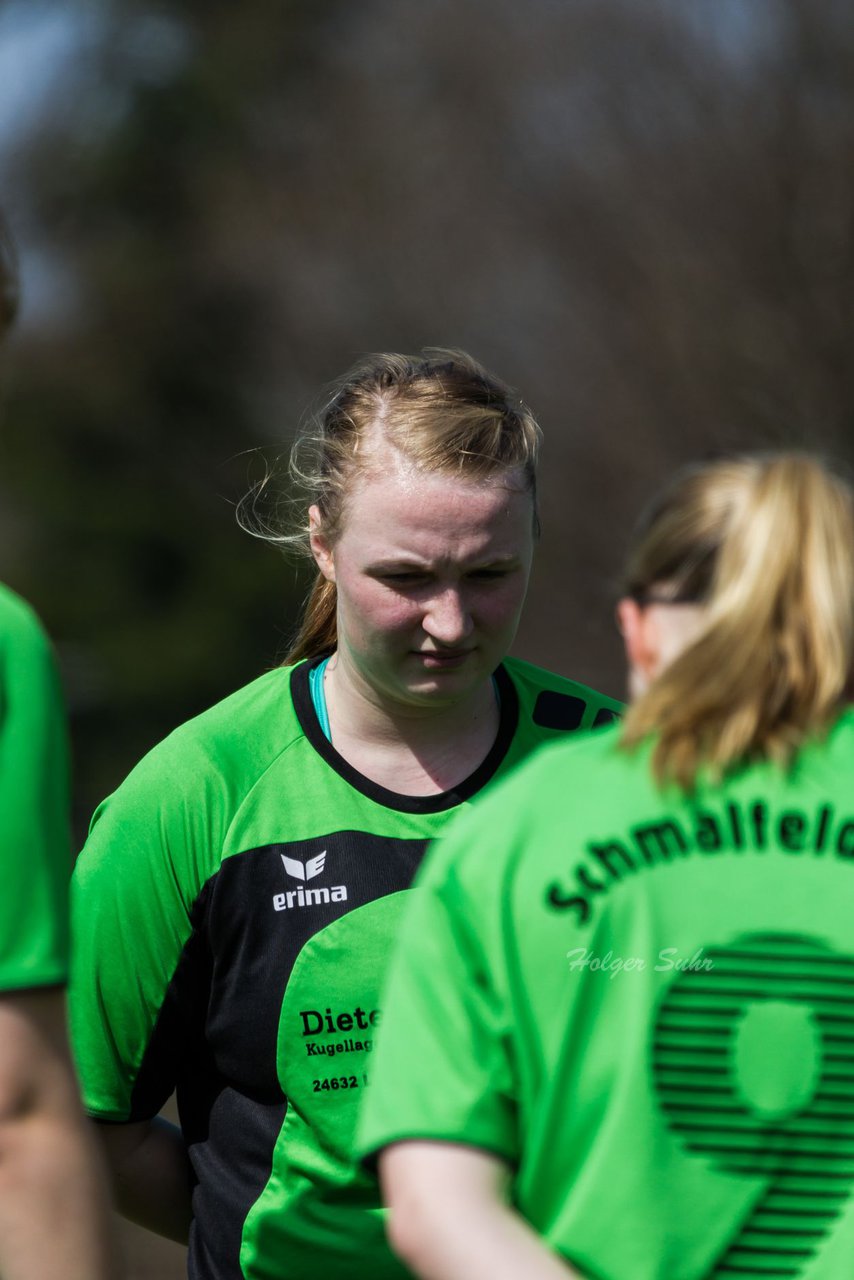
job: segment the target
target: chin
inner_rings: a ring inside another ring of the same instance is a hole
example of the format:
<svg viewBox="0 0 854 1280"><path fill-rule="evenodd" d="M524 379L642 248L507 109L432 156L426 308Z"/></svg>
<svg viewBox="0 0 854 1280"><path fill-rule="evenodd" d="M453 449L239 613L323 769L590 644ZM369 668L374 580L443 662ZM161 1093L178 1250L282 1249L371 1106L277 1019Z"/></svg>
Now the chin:
<svg viewBox="0 0 854 1280"><path fill-rule="evenodd" d="M407 686L412 695L420 700L425 699L436 701L458 701L475 691L489 676L481 670L455 668L442 671L425 671L422 675L407 682Z"/></svg>

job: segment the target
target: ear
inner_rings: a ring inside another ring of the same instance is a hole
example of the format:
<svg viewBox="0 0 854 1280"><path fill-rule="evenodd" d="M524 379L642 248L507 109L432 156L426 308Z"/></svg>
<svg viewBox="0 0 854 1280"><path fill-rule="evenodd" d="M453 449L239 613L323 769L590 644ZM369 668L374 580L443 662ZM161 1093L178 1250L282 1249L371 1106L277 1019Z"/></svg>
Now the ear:
<svg viewBox="0 0 854 1280"><path fill-rule="evenodd" d="M335 582L335 572L333 551L323 531L321 514L317 505L312 505L309 509L309 539L311 552L321 574L329 581Z"/></svg>
<svg viewBox="0 0 854 1280"><path fill-rule="evenodd" d="M617 604L616 614L618 626L623 638L630 675L630 684L635 694L646 688L659 669L661 644L655 610L642 607L635 599L623 598Z"/></svg>

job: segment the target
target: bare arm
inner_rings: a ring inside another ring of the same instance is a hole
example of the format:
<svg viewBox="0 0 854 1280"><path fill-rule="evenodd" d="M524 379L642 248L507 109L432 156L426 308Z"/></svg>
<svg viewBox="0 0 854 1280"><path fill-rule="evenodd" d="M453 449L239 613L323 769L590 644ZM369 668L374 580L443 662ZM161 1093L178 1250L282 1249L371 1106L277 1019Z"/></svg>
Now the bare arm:
<svg viewBox="0 0 854 1280"><path fill-rule="evenodd" d="M128 1219L156 1233L183 1244L187 1243L192 1214L190 1168L182 1135L177 1127L160 1118L145 1122L125 1124L101 1124L97 1126L110 1170L117 1209Z"/></svg>
<svg viewBox="0 0 854 1280"><path fill-rule="evenodd" d="M109 1196L99 1152L81 1108L67 1044L63 994L57 989L0 994L0 1274L6 1280L42 1280L50 1275L69 1280L115 1280L119 1273L111 1234Z"/></svg>
<svg viewBox="0 0 854 1280"><path fill-rule="evenodd" d="M380 1153L380 1171L385 1201L390 1208L388 1233L393 1248L421 1280L542 1280L580 1280L579 1275L550 1251L530 1227L506 1202L507 1169L501 1160L483 1151L447 1143L414 1141L395 1144Z"/></svg>

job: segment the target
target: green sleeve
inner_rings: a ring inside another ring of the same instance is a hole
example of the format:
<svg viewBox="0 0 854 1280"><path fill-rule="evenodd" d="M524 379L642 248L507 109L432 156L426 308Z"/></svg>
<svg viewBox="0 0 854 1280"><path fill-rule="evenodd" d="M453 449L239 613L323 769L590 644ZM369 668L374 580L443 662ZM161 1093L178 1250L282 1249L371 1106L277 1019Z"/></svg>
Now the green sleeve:
<svg viewBox="0 0 854 1280"><path fill-rule="evenodd" d="M139 765L122 786L96 811L90 834L76 865L72 886L72 921L74 940L69 998L71 1035L85 1106L95 1117L120 1121L147 1119L157 1113L174 1088L194 1001L193 929L199 896L208 874L209 849L217 843L216 809L206 803L205 762L175 752L166 741Z"/></svg>
<svg viewBox="0 0 854 1280"><path fill-rule="evenodd" d="M0 991L63 983L67 975L68 949L67 896L71 862L68 817L68 759L64 716L53 657L47 638L29 608L5 589L0 590L0 810L3 820L2 870L4 891L0 897Z"/></svg>
<svg viewBox="0 0 854 1280"><path fill-rule="evenodd" d="M441 854L428 860L427 873L410 896L383 1001L383 1017L358 1139L359 1154L366 1159L391 1142L418 1138L455 1141L482 1148L512 1162L517 1154L515 1091L506 1003L493 984L494 967L484 956L482 942L468 926L471 904L453 873L454 858L466 848L467 819L455 823L453 836L439 842Z"/></svg>

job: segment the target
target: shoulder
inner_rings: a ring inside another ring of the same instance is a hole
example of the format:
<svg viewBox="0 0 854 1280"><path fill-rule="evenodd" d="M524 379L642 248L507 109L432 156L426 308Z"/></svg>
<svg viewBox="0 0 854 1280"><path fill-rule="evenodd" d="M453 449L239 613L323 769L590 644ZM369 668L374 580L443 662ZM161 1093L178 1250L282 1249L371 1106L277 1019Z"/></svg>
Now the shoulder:
<svg viewBox="0 0 854 1280"><path fill-rule="evenodd" d="M824 733L809 737L799 748L791 770L784 775L793 787L820 787L825 790L850 790L850 779L854 761L854 705L846 704ZM778 771L767 764L748 766L748 770L760 768L769 773L769 783L776 777Z"/></svg>
<svg viewBox="0 0 854 1280"><path fill-rule="evenodd" d="M842 710L836 720L829 729L825 743L811 744L806 750L820 753L825 750L829 757L834 760L838 758L847 762L854 753L854 705L847 704Z"/></svg>
<svg viewBox="0 0 854 1280"><path fill-rule="evenodd" d="M43 629L33 608L21 597L4 584L0 583L0 627L4 633L18 633L26 635L44 637Z"/></svg>
<svg viewBox="0 0 854 1280"><path fill-rule="evenodd" d="M509 871L520 857L530 858L535 848L547 849L552 857L556 848L573 848L601 826L603 816L649 792L652 786L647 751L628 753L620 747L620 725L615 723L596 732L560 738L544 744L504 778L478 796L452 826L450 834L438 841L431 859L431 872L438 881L448 876L484 884L500 882L502 871Z"/></svg>
<svg viewBox="0 0 854 1280"><path fill-rule="evenodd" d="M22 599L0 583L0 717L4 720L11 713L22 732L35 733L37 740L44 727L57 724L64 719L63 702L54 651L48 636L33 609Z"/></svg>
<svg viewBox="0 0 854 1280"><path fill-rule="evenodd" d="M599 692L583 684L516 658L507 658L503 664L515 687L520 701L520 709L540 728L559 732L598 727L612 722L622 714L624 707L619 700Z"/></svg>
<svg viewBox="0 0 854 1280"><path fill-rule="evenodd" d="M291 668L278 668L264 674L177 728L147 754L129 777L141 776L173 770L176 765L187 762L244 776L256 775L267 766L272 758L286 748L302 731L294 712L290 689Z"/></svg>
<svg viewBox="0 0 854 1280"><path fill-rule="evenodd" d="M592 783L597 793L614 786L617 778L636 773L645 779L648 773L646 759L642 763L636 754L629 754L620 747L620 724L615 719L594 734L583 734L555 739L545 744L488 794L477 797L472 806L473 814L482 815L489 809L495 813L499 808L509 810L516 806L521 796L536 793L544 800L553 794L563 796L566 810L575 813L585 808L584 797Z"/></svg>
<svg viewBox="0 0 854 1280"><path fill-rule="evenodd" d="M27 602L3 584L0 584L0 645L6 653L11 650L32 655L35 658L50 658L51 646L45 631L35 612Z"/></svg>
<svg viewBox="0 0 854 1280"><path fill-rule="evenodd" d="M92 850L112 841L114 832L135 833L140 841L172 844L179 849L195 842L212 850L224 837L230 823L253 786L277 758L304 735L293 708L290 690L291 668L280 668L266 673L175 730L144 757L115 792L104 801L93 818L85 861L91 860Z"/></svg>

